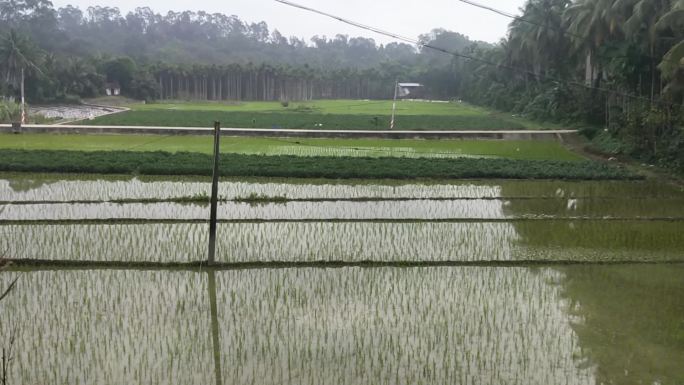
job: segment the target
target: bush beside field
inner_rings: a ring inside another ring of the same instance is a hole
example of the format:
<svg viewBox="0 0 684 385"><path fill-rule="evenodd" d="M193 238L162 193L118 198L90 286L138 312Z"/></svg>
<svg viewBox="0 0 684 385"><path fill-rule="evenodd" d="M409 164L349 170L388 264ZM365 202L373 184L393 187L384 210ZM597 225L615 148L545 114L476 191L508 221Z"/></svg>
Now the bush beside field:
<svg viewBox="0 0 684 385"><path fill-rule="evenodd" d="M595 180L610 179L636 179L640 177L616 166L590 161L559 161L537 160L485 159L462 158L456 159L330 157L264 156L239 154L221 154L221 176L251 176L346 179L354 178L397 179L440 178L444 179L475 178L546 179ZM162 175L211 175L212 157L207 154L183 152L174 153L160 152L93 151L0 150L0 171L82 173Z"/></svg>

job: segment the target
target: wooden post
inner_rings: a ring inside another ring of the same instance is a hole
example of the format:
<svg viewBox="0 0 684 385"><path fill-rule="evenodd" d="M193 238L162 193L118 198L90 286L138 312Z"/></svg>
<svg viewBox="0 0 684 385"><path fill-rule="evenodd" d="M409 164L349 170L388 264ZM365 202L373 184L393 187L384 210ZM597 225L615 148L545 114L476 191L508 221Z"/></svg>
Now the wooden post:
<svg viewBox="0 0 684 385"><path fill-rule="evenodd" d="M218 190L219 168L219 162L220 122L216 121L214 125L214 158L213 165L212 186L210 206L210 228L209 241L208 260L208 264L213 264L215 261L216 237L217 223L217 210Z"/></svg>

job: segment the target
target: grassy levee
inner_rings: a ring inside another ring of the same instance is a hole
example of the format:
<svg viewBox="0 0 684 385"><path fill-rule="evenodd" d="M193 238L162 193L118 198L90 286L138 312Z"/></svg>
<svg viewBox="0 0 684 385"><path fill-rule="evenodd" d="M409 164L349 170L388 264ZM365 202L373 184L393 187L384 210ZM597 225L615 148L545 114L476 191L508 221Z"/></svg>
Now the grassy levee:
<svg viewBox="0 0 684 385"><path fill-rule="evenodd" d="M222 176L250 176L347 179L355 178L402 179L440 178L445 179L474 178L599 180L604 179L637 179L641 177L623 169L592 161L571 161L458 158L454 159L339 157L268 156L237 154L222 154L220 167ZM0 171L83 173L161 175L211 175L211 156L207 154L183 152L83 151L13 150L0 150Z"/></svg>
<svg viewBox="0 0 684 385"><path fill-rule="evenodd" d="M368 130L388 130L390 123L390 116L385 114L381 115L343 114L321 114L286 112L263 112L200 110L161 110L133 110L117 114L102 116L92 120L82 121L78 124L89 125L189 127L211 127L214 121L220 121L224 127L241 128L321 129ZM525 125L493 115L407 115L396 118L395 130L509 130L526 129Z"/></svg>

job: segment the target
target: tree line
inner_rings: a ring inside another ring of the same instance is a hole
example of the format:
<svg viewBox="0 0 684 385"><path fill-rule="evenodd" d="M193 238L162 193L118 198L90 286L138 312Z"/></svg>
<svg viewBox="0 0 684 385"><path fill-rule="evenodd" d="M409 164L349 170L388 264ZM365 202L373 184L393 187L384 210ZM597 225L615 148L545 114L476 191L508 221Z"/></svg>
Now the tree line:
<svg viewBox="0 0 684 385"><path fill-rule="evenodd" d="M454 59L459 78L458 94L472 102L536 119L573 124L581 123L594 128L584 130L599 150L632 155L649 162L659 162L663 165L684 169L684 144L682 107L684 100L684 0L528 0L522 9L522 15L510 23L507 37L494 47L468 47L464 52L477 60Z"/></svg>
<svg viewBox="0 0 684 385"><path fill-rule="evenodd" d="M29 100L34 102L71 101L102 94L106 82L118 82L127 96L142 99L249 100L300 100L330 98L391 98L395 80L416 81L425 84L429 97L443 99L456 98L537 119L604 128L585 131L601 149L641 156L646 160L684 167L684 139L681 133L684 96L684 0L528 0L521 9L521 16L510 23L508 35L495 45L472 41L460 34L439 29L421 36L419 41L473 58L468 59L401 43L377 45L373 39L314 36L310 41L284 36L264 23L247 23L234 16L196 12L169 12L165 16L143 7L123 16L117 8L90 7L84 11L72 6L55 9L48 0L0 0L0 93L17 96L23 78Z"/></svg>
<svg viewBox="0 0 684 385"><path fill-rule="evenodd" d="M453 76L450 59L419 50L408 44L396 43L377 45L373 39L340 35L331 38L315 36L308 42L296 37L286 38L276 30L270 30L264 22L247 23L234 16L201 12L170 12L163 16L147 8L139 8L123 16L116 7L90 7L84 11L72 6L55 9L47 0L0 0L0 44L0 67L6 75L0 85L3 94L18 94L22 67L26 78L26 93L33 102L72 101L102 94L106 82L118 82L126 95L141 99L256 100L301 100L325 98L347 98L370 99L392 97L395 80L427 82L434 98L447 98L453 95ZM457 50L472 44L466 36L440 29L421 36L424 41L434 41Z"/></svg>

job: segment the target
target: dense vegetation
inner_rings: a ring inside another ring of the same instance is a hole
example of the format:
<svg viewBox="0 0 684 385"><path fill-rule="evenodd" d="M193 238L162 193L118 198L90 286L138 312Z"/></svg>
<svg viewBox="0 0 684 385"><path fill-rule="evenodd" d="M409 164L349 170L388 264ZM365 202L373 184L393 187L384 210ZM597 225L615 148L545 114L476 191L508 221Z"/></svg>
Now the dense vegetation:
<svg viewBox="0 0 684 385"><path fill-rule="evenodd" d="M247 23L234 16L189 11L162 15L142 7L123 16L117 8L91 6L84 12L72 6L55 9L49 1L0 0L0 31L4 36L3 66L14 74L4 87L17 92L20 68L25 68L27 93L33 101L60 99L74 100L78 97L90 97L104 92L104 82L118 82L127 95L143 99L248 100L302 100L326 98L347 99L391 98L395 81L399 78L422 82L429 85L434 97L447 98L452 96L454 78L450 58L430 52L419 52L412 45L395 43L378 47L373 39L359 38L314 36L309 43L295 37L286 38L276 30L271 31L265 23ZM471 43L464 35L438 29L420 38L458 51ZM21 58L8 60L11 45L22 53Z"/></svg>
<svg viewBox="0 0 684 385"><path fill-rule="evenodd" d="M592 129L585 132L603 150L608 149L615 153L624 153L684 170L684 136L682 132L682 106L684 95L684 0L529 0L522 10L522 17L510 23L509 36L494 48L475 48L466 51L480 61L456 60L462 79L461 93L463 98L474 103L520 114L536 119L582 123L606 128L607 131ZM499 66L483 65L482 61L493 63Z"/></svg>
<svg viewBox="0 0 684 385"><path fill-rule="evenodd" d="M260 155L224 154L221 158L221 176L234 176L295 177L308 178L377 178L400 179L433 178L577 179L582 180L605 179L629 179L638 177L629 172L609 165L590 161L555 161L461 158L457 159L328 157L266 156ZM146 175L211 175L211 156L207 154L181 152L177 153L157 152L103 151L88 152L82 151L0 150L0 171L64 172L79 173L122 174L134 173Z"/></svg>
<svg viewBox="0 0 684 385"><path fill-rule="evenodd" d="M423 36L419 40L472 58L456 57L404 44L376 45L372 39L337 36L333 39L317 36L308 41L285 37L263 23L247 23L234 16L193 12L158 14L145 7L123 16L116 8L90 7L84 12L72 6L55 9L49 1L0 0L0 64L3 74L0 92L15 97L24 78L29 101L71 100L102 94L105 82L119 82L125 95L145 99L240 100L304 100L314 98L390 98L395 79L423 82L434 98L458 98L537 119L606 128L585 130L601 150L632 155L670 167L684 169L684 136L682 132L684 89L684 0L528 0L519 19L512 20L508 36L495 46L470 42L465 36L439 29Z"/></svg>

